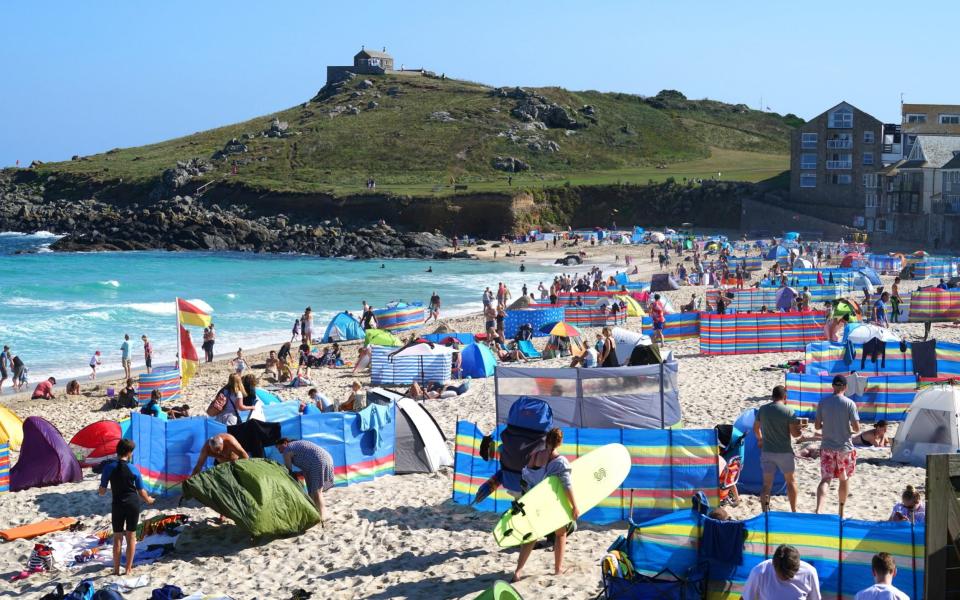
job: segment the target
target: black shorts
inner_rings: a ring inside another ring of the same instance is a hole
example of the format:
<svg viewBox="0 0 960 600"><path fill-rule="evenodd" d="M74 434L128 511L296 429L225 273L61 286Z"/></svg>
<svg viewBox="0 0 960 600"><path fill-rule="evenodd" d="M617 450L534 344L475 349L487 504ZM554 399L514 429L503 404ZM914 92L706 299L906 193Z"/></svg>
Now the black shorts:
<svg viewBox="0 0 960 600"><path fill-rule="evenodd" d="M114 505L112 508L112 521L113 533L132 532L136 531L139 523L140 511L139 507L128 505Z"/></svg>
<svg viewBox="0 0 960 600"><path fill-rule="evenodd" d="M145 365L148 369L152 368L152 358L146 358L145 361Z"/></svg>
<svg viewBox="0 0 960 600"><path fill-rule="evenodd" d="M8 377L8 372L5 366L0 366L0 379L7 379Z"/></svg>

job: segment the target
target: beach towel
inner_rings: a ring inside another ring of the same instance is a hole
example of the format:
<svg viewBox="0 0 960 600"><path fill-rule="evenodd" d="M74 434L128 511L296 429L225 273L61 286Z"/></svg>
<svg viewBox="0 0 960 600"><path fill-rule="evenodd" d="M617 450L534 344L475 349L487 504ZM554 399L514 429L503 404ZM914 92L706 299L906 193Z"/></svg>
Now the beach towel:
<svg viewBox="0 0 960 600"><path fill-rule="evenodd" d="M373 431L375 438L374 446L375 450L379 450L383 444L383 439L380 434L380 430L388 425L391 421L390 407L372 404L357 413L360 421L360 431L364 432Z"/></svg>
<svg viewBox="0 0 960 600"><path fill-rule="evenodd" d="M914 373L921 377L938 377L936 339L923 342L912 342L911 349Z"/></svg>
<svg viewBox="0 0 960 600"><path fill-rule="evenodd" d="M739 565L743 563L743 550L744 542L747 531L743 521L721 521L707 517L703 518L703 557L709 560L729 565Z"/></svg>

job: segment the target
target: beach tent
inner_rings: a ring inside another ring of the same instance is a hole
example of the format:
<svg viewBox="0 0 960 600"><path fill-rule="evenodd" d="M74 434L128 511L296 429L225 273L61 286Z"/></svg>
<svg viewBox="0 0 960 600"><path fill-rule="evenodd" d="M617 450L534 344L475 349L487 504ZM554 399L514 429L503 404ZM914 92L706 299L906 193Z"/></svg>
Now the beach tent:
<svg viewBox="0 0 960 600"><path fill-rule="evenodd" d="M792 269L809 269L813 268L812 262L804 258L799 258L799 257L793 261Z"/></svg>
<svg viewBox="0 0 960 600"><path fill-rule="evenodd" d="M122 437L121 426L117 421L101 420L85 427L75 434L68 444L82 467L90 467L107 459L115 457L117 444Z"/></svg>
<svg viewBox="0 0 960 600"><path fill-rule="evenodd" d="M850 252L842 258L840 263L840 267L845 268L852 268L862 264L866 261L861 254L857 252Z"/></svg>
<svg viewBox="0 0 960 600"><path fill-rule="evenodd" d="M864 323L847 323L845 327L843 342L851 342L854 344L864 344L874 338L879 339L884 342L900 342L901 338L895 331L870 323Z"/></svg>
<svg viewBox="0 0 960 600"><path fill-rule="evenodd" d="M864 266L857 269L858 273L863 277L867 279L869 282L875 286L879 286L882 285L882 281L880 277L876 271L872 268L868 266Z"/></svg>
<svg viewBox="0 0 960 600"><path fill-rule="evenodd" d="M874 285L867 276L858 272L852 275L850 282L852 289L858 291L866 290L871 295L875 293Z"/></svg>
<svg viewBox="0 0 960 600"><path fill-rule="evenodd" d="M893 461L925 467L927 454L954 453L960 451L960 422L957 417L960 412L960 388L949 385L937 385L922 389L915 396L904 423L897 431L893 445L891 457Z"/></svg>
<svg viewBox="0 0 960 600"><path fill-rule="evenodd" d="M0 405L0 439L6 439L11 450L18 451L22 443L23 437L23 423L19 416L5 406Z"/></svg>
<svg viewBox="0 0 960 600"><path fill-rule="evenodd" d="M320 342L325 343L354 340L364 339L365 335L360 323L356 318L347 312L341 312L334 316L329 323L323 336Z"/></svg>
<svg viewBox="0 0 960 600"><path fill-rule="evenodd" d="M597 368L564 368L497 367L495 388L498 423L505 424L512 405L522 396L542 400L551 406L555 426L562 427L613 429L645 429L671 427L681 422L678 383L678 364L676 360L669 360L656 365Z"/></svg>
<svg viewBox="0 0 960 600"><path fill-rule="evenodd" d="M483 378L493 376L497 362L496 358L492 352L486 345L473 343L463 347L460 351L461 359L461 378L471 377L474 378Z"/></svg>
<svg viewBox="0 0 960 600"><path fill-rule="evenodd" d="M184 499L195 498L218 513L229 518L255 538L284 536L300 534L320 521L320 516L313 502L307 497L298 483L289 476L286 467L269 460L254 458L219 464L213 468L195 475L184 481L182 486Z"/></svg>
<svg viewBox="0 0 960 600"><path fill-rule="evenodd" d="M786 241L795 241L799 238L799 234L800 233L791 231L792 232L786 232L784 235L783 239Z"/></svg>
<svg viewBox="0 0 960 600"><path fill-rule="evenodd" d="M365 345L371 345L389 347L398 347L403 345L402 341L391 333L390 332L378 329L367 329L364 336L365 341Z"/></svg>
<svg viewBox="0 0 960 600"><path fill-rule="evenodd" d="M743 436L743 462L738 485L739 493L758 495L762 492L762 469L760 461L760 450L756 436L753 429L758 408L749 408L742 413L733 424L734 436ZM786 491L786 485L782 474L778 471L775 476L771 493L775 495L783 495Z"/></svg>
<svg viewBox="0 0 960 600"><path fill-rule="evenodd" d="M615 354L619 365L626 365L636 347L642 345L646 346L651 344L651 338L640 333L617 327L614 327L611 332L615 345Z"/></svg>
<svg viewBox="0 0 960 600"><path fill-rule="evenodd" d="M862 311L857 301L849 298L841 298L832 302L833 306L831 317L840 317L848 315L850 321L860 321L862 318Z"/></svg>
<svg viewBox="0 0 960 600"><path fill-rule="evenodd" d="M669 273L658 273L651 276L650 292L672 291L679 289L679 285L675 279Z"/></svg>
<svg viewBox="0 0 960 600"><path fill-rule="evenodd" d="M410 473L434 473L442 467L454 465L454 460L446 443L446 439L440 427L430 413L419 403L409 398L401 397L395 401L397 410L395 450L395 469L397 474Z"/></svg>
<svg viewBox="0 0 960 600"><path fill-rule="evenodd" d="M644 317L646 314L639 302L629 295L624 294L622 295L617 295L616 299L624 302L626 306L626 310L628 317Z"/></svg>
<svg viewBox="0 0 960 600"><path fill-rule="evenodd" d="M769 248L767 252L763 255L765 260L774 260L785 259L789 257L789 250L785 247L780 245L776 245Z"/></svg>
<svg viewBox="0 0 960 600"><path fill-rule="evenodd" d="M40 416L27 417L23 424L24 437L18 461L10 471L10 491L18 491L35 487L51 486L69 482L78 482L82 480L82 468L57 428Z"/></svg>

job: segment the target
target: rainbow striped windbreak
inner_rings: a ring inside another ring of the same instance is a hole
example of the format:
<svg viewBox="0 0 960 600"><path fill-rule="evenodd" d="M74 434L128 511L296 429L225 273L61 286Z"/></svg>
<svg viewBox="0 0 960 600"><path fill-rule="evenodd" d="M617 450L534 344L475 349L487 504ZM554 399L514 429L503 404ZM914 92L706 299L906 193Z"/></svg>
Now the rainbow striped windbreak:
<svg viewBox="0 0 960 600"><path fill-rule="evenodd" d="M771 310L775 309L777 302L777 293L780 288L751 288L739 289L735 288L723 290L707 290L706 295L706 301L708 308L712 309L716 308L716 300L721 293L734 295L733 299L727 298L729 302L728 308L735 312L758 312L765 306ZM847 290L846 286L838 285L809 285L808 290L811 294L811 307L822 304L843 297ZM802 287L796 290L802 293Z"/></svg>
<svg viewBox="0 0 960 600"><path fill-rule="evenodd" d="M672 313L665 315L665 320L663 334L665 340L675 340L691 338L696 338L700 336L700 312L685 312L683 313ZM652 336L653 332L653 324L651 316L644 316L642 319L642 331L645 335Z"/></svg>
<svg viewBox="0 0 960 600"><path fill-rule="evenodd" d="M927 260L915 263L913 267L913 280L921 280L931 278L941 278L948 279L951 277L956 276L958 272L956 259L940 259L932 258Z"/></svg>
<svg viewBox="0 0 960 600"><path fill-rule="evenodd" d="M879 273L899 274L903 267L903 260L898 256L870 254L866 258L869 266Z"/></svg>
<svg viewBox="0 0 960 600"><path fill-rule="evenodd" d="M9 476L10 466L9 443L0 444L0 493L9 492Z"/></svg>
<svg viewBox="0 0 960 600"><path fill-rule="evenodd" d="M709 599L739 599L751 569L759 563L771 557L779 544L791 544L799 550L802 560L810 563L818 573L822 598L852 600L857 592L873 584L870 561L875 553L884 552L891 554L898 565L895 585L916 600L922 599L924 570L924 525L905 522L880 522L840 519L837 515L769 512L744 521L748 533L744 544L743 565L725 565L715 560L710 561ZM665 567L682 575L704 558L698 543L703 530L702 518L692 511L681 510L630 527L626 543L628 555L636 570L651 576Z"/></svg>
<svg viewBox="0 0 960 600"><path fill-rule="evenodd" d="M579 328L588 327L611 327L626 323L627 317L626 310L618 311L615 316L608 310L602 308L590 306L578 307L572 307L568 306L564 308L564 321Z"/></svg>
<svg viewBox="0 0 960 600"><path fill-rule="evenodd" d="M179 371L172 367L154 368L151 373L141 373L138 378L137 400L142 405L148 403L151 397L152 391L156 389L160 391L162 402L171 401L179 399L181 394L181 381Z"/></svg>
<svg viewBox="0 0 960 600"><path fill-rule="evenodd" d="M851 371L855 371L866 379L859 394L859 386L848 385L847 395L856 403L862 421L875 421L879 420L903 421L915 395L919 381L913 372L912 347L909 343L905 352L901 352L899 342L886 343L886 361L873 362L869 356L864 362L862 354L862 345L853 345L855 360L848 364L843 360L845 350L842 344L823 341L808 345L806 350L805 373L786 373L787 404L800 417L814 418L819 400L833 393L831 384L834 374L845 374L852 378ZM960 344L937 341L937 378L960 377Z"/></svg>
<svg viewBox="0 0 960 600"><path fill-rule="evenodd" d="M786 273L790 285L797 288L804 286L814 286L818 285L818 273L822 275L823 279L825 285L836 285L847 286L851 285L854 277L858 275L859 271L848 268L835 267L831 268L809 269L795 269ZM768 285L762 287L779 287L779 277ZM833 278L832 284L830 280L831 274Z"/></svg>
<svg viewBox="0 0 960 600"><path fill-rule="evenodd" d="M377 325L379 329L390 331L399 331L411 329L418 327L423 324L426 318L425 308L419 303L414 304L378 309L374 309Z"/></svg>
<svg viewBox="0 0 960 600"><path fill-rule="evenodd" d="M303 415L298 414L299 402L286 402L266 407L273 409L266 416L289 414L293 415L279 421L282 435L289 438L310 440L326 449L334 459L334 483L339 486L350 485L394 473L395 419L395 407L391 406L388 412L389 422L382 425L374 436L360 429L364 419L370 424L372 411L385 409L371 406L358 413L343 412ZM151 494L165 496L179 494L182 482L189 477L205 442L209 437L226 431L226 426L204 416L164 421L134 412L131 415L131 426L127 436L136 443L133 461L140 471L146 487ZM282 462L275 448L270 447L266 457ZM287 405L296 405L292 411Z"/></svg>
<svg viewBox="0 0 960 600"><path fill-rule="evenodd" d="M632 496L634 519L647 519L690 506L692 494L698 490L704 490L713 505L719 498L718 463L718 449L715 431L674 429L652 430L590 429L563 428L564 444L559 451L571 461L595 448L611 443L621 443L629 449L633 463L630 473L618 491L583 516L586 521L602 524L629 519ZM475 423L459 421L457 427L453 501L459 504L470 504L480 486L500 468L497 460L485 461L479 456L479 446L484 434ZM501 512L510 507L513 498L501 489L476 506L477 510ZM504 426L499 426L493 435L498 444Z"/></svg>
<svg viewBox="0 0 960 600"><path fill-rule="evenodd" d="M728 264L730 268L735 270L736 266L741 266L748 271L758 271L762 269L762 257L758 256L752 257L728 257Z"/></svg>
<svg viewBox="0 0 960 600"><path fill-rule="evenodd" d="M806 344L823 338L823 328L825 313L820 311L800 312L728 314L721 315L702 313L700 319L700 354L725 355L803 350Z"/></svg>
<svg viewBox="0 0 960 600"><path fill-rule="evenodd" d="M944 290L934 287L929 287L912 292L910 297L908 318L910 322L922 322L926 321L941 322L949 322L960 320L960 291L954 290Z"/></svg>

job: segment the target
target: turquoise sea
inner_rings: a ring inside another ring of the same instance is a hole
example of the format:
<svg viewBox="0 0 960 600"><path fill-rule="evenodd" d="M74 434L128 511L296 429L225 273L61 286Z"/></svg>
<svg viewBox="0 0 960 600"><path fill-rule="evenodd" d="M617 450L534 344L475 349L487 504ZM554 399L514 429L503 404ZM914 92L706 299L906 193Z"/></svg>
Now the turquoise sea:
<svg viewBox="0 0 960 600"><path fill-rule="evenodd" d="M315 313L314 335L321 336L331 315L346 309L358 315L363 299L378 308L393 300L427 303L434 289L440 294L445 316L481 310L481 291L503 280L517 297L524 282L533 291L541 280L547 285L557 267L528 263L523 274L515 264L485 261L371 260L328 259L289 255L259 255L240 253L162 252L54 253L44 249L57 237L50 233L28 234L0 233L0 345L8 345L28 366L31 383L52 375L64 378L88 373L88 360L98 348L102 352L104 371L120 370L120 347L125 333L131 336L135 366L143 365L140 337L144 333L154 342L155 364L173 362L176 350L174 298L199 299L211 305L218 334L216 353L235 352L238 347L256 347L288 340L292 324L308 304ZM193 328L192 335L199 352L201 330ZM13 255L16 250L39 249L37 253Z"/></svg>

